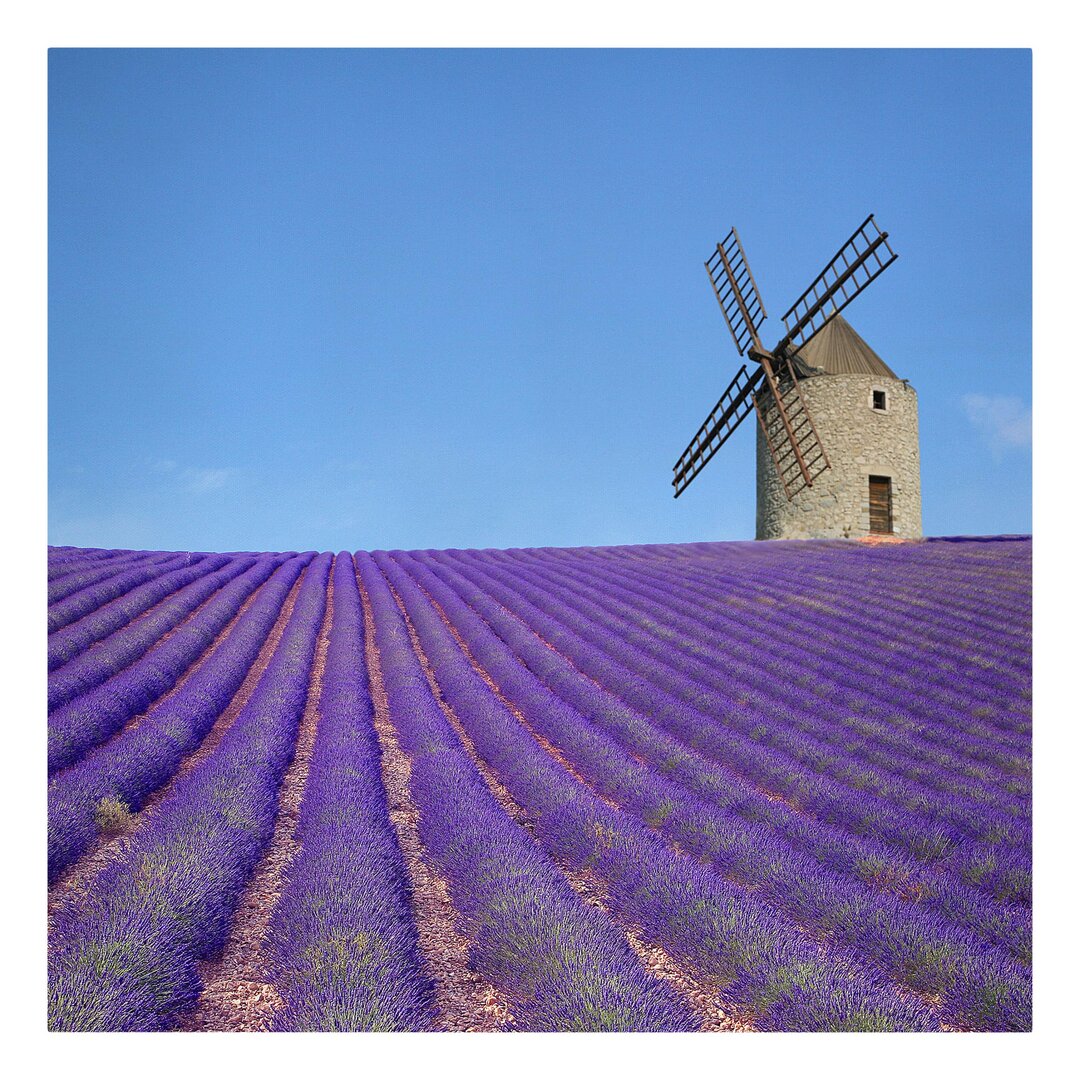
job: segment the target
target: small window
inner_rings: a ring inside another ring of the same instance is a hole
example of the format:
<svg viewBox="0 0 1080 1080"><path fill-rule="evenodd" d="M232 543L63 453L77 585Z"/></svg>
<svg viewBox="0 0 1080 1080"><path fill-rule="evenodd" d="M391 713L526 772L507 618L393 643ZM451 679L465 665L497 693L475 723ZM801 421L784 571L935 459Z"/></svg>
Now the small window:
<svg viewBox="0 0 1080 1080"><path fill-rule="evenodd" d="M886 390L872 390L872 409L880 411L886 411Z"/></svg>

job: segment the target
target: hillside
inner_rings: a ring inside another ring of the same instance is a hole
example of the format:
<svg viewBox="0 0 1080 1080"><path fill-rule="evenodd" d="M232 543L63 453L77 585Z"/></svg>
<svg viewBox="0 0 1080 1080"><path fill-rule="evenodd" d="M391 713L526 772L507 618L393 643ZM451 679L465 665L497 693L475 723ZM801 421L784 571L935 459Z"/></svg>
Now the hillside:
<svg viewBox="0 0 1080 1080"><path fill-rule="evenodd" d="M603 548L331 553L187 553L49 549L49 730L50 1028L89 1030L1025 1030L1031 1027L1031 538L943 538L881 547L846 541L711 543Z"/></svg>

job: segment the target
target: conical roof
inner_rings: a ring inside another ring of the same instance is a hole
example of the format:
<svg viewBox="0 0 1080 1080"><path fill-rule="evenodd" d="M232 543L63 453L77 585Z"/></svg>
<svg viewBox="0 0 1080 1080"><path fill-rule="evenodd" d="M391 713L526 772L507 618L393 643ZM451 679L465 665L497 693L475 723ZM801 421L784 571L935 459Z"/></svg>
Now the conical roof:
<svg viewBox="0 0 1080 1080"><path fill-rule="evenodd" d="M836 314L808 344L799 350L799 356L809 365L822 369L828 374L872 374L896 379L896 375L840 314Z"/></svg>

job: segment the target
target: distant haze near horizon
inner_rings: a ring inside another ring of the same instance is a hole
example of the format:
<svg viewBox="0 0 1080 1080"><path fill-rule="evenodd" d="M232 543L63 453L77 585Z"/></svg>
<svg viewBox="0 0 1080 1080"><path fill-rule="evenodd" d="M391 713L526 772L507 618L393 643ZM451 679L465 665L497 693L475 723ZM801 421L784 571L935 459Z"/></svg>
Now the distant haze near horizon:
<svg viewBox="0 0 1080 1080"><path fill-rule="evenodd" d="M255 551L573 546L748 539L754 535L754 440L752 417L676 502L670 468L740 364L701 263L734 223L770 314L762 333L769 346L783 333L781 315L870 211L901 257L844 315L881 358L919 392L925 535L1031 533L1031 53L1027 50L51 50L49 89L49 543L164 550Z"/></svg>

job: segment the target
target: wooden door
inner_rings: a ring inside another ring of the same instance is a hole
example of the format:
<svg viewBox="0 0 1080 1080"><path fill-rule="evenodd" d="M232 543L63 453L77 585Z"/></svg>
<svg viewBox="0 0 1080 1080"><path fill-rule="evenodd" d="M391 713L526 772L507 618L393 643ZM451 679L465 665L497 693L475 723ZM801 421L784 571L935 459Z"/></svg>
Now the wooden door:
<svg viewBox="0 0 1080 1080"><path fill-rule="evenodd" d="M869 533L888 534L893 532L892 515L891 479L887 477L875 476L869 476Z"/></svg>

